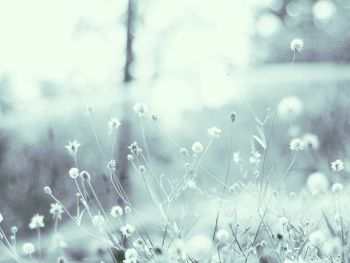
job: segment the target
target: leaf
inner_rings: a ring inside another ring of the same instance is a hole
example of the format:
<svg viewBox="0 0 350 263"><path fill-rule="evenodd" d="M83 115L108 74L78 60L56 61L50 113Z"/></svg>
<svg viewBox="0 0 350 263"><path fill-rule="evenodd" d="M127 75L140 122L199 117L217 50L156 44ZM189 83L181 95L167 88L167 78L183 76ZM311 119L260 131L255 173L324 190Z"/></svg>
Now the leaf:
<svg viewBox="0 0 350 263"><path fill-rule="evenodd" d="M255 135L252 135L253 138L262 146L264 150L266 150L266 146L262 139Z"/></svg>
<svg viewBox="0 0 350 263"><path fill-rule="evenodd" d="M262 139L263 142L265 146L267 145L266 140L265 133L264 135L264 130L262 126L258 126L257 129L261 139Z"/></svg>

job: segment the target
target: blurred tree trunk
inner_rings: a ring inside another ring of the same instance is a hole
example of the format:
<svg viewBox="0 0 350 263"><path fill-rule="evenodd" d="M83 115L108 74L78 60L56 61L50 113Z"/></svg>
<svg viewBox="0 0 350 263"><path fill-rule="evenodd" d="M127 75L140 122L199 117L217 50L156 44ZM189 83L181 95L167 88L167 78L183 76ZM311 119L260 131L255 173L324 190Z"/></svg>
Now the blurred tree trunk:
<svg viewBox="0 0 350 263"><path fill-rule="evenodd" d="M118 143L118 153L117 159L119 163L119 178L124 189L128 195L130 188L128 180L129 171L130 167L127 158L128 151L128 147L131 142L132 124L130 120L131 108L131 104L129 94L130 85L133 81L133 77L131 73L131 67L134 60L133 47L134 33L136 18L136 0L129 0L127 9L126 32L126 57L124 71L124 77L123 82L124 82L122 94L123 94L122 116L122 126L120 132Z"/></svg>

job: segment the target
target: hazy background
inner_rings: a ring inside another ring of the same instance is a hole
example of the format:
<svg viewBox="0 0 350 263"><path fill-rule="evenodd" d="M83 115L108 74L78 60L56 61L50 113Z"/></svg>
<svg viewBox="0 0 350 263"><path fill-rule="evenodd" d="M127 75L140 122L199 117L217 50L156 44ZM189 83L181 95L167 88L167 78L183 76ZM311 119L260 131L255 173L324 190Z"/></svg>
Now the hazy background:
<svg viewBox="0 0 350 263"><path fill-rule="evenodd" d="M214 125L223 129L223 136L215 143L204 161L205 165L219 176L224 174L227 161L228 115L234 109L238 116L234 132L234 149L249 157L251 135L255 130L255 121L246 103L250 104L258 116L263 119L267 108L274 109L283 97L296 96L302 101L301 114L292 119L277 119L273 132L272 147L267 161L278 172L288 165L288 142L291 136L302 136L305 132L319 135L320 144L318 156L313 158L306 157L297 162L290 190L301 190L308 175L317 170L327 173L329 162L341 157L347 161L349 131L350 83L350 4L348 0L185 0L122 1L118 0L52 0L10 1L0 0L0 211L9 219L5 224L18 225L23 233L33 213L39 212L48 216L49 199L42 192L43 185L50 185L56 194L67 204L74 205L74 186L66 173L73 164L64 147L73 138L82 143L78 157L81 165L92 174L99 192L103 192L107 203L112 199L104 175L106 165L99 154L89 122L84 113L87 106L91 105L95 108L94 121L98 135L105 151L122 165L129 182L130 193L137 201L141 197L133 193L139 184L125 162L125 148L136 139L142 145L139 120L131 111L132 105L139 101L147 103L151 113L160 114L160 124L179 144L189 148L195 140L208 141L206 129ZM174 176L183 169L183 163L177 151L147 118L145 126L153 163L158 171ZM111 116L125 121L116 140L109 136L107 124ZM304 39L305 49L296 56L295 64L291 65L293 53L289 45L294 37ZM207 188L215 187L215 181L200 182ZM117 150L113 157L110 150L115 141ZM132 5L132 20L130 16L130 1ZM128 54L132 59L126 64Z"/></svg>

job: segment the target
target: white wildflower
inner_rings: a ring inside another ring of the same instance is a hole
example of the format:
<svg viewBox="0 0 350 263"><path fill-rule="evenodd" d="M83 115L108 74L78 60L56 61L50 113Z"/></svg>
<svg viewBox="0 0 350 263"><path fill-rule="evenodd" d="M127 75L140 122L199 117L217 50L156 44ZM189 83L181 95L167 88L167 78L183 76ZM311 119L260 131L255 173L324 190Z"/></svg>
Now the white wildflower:
<svg viewBox="0 0 350 263"><path fill-rule="evenodd" d="M0 223L2 223L4 218L3 217L1 213L0 214Z"/></svg>
<svg viewBox="0 0 350 263"><path fill-rule="evenodd" d="M312 232L309 236L309 240L311 244L319 246L320 245L326 240L326 238L323 232L319 230Z"/></svg>
<svg viewBox="0 0 350 263"><path fill-rule="evenodd" d="M44 223L44 216L42 215L37 214L33 216L29 225L29 228L32 229L36 229L43 228L45 226Z"/></svg>
<svg viewBox="0 0 350 263"><path fill-rule="evenodd" d="M81 146L81 142L80 144L77 140L72 140L74 141L69 141L68 145L65 146L65 147L69 153L69 154L73 156L77 155L79 147Z"/></svg>
<svg viewBox="0 0 350 263"><path fill-rule="evenodd" d="M111 209L110 213L112 217L117 218L123 215L123 209L121 207L117 205L118 206L113 206Z"/></svg>
<svg viewBox="0 0 350 263"><path fill-rule="evenodd" d="M130 237L133 233L135 230L133 226L129 224L127 224L123 226L120 229L121 233L126 237Z"/></svg>
<svg viewBox="0 0 350 263"><path fill-rule="evenodd" d="M193 152L198 154L202 152L204 148L202 144L201 143L197 141L198 142L194 142L192 146L192 150Z"/></svg>
<svg viewBox="0 0 350 263"><path fill-rule="evenodd" d="M302 140L299 138L295 138L291 140L289 146L290 150L295 151L301 151L305 148L304 147Z"/></svg>
<svg viewBox="0 0 350 263"><path fill-rule="evenodd" d="M335 161L331 163L331 167L334 172L338 172L344 169L344 162L342 160L338 159L336 160Z"/></svg>
<svg viewBox="0 0 350 263"><path fill-rule="evenodd" d="M343 184L339 183L334 183L332 186L332 191L333 193L337 193L341 192L344 188Z"/></svg>
<svg viewBox="0 0 350 263"><path fill-rule="evenodd" d="M141 117L147 115L148 111L148 108L146 104L142 103L136 103L133 107L134 112L139 116L137 117Z"/></svg>
<svg viewBox="0 0 350 263"><path fill-rule="evenodd" d="M125 251L125 260L124 262L126 263L137 262L138 255L137 251L133 248L130 248Z"/></svg>
<svg viewBox="0 0 350 263"><path fill-rule="evenodd" d="M287 121L291 119L291 118L295 118L299 116L302 112L303 108L303 105L300 99L294 96L290 96L282 99L279 104L277 109L278 115L282 120L286 120Z"/></svg>
<svg viewBox="0 0 350 263"><path fill-rule="evenodd" d="M225 229L219 229L216 234L216 238L218 242L224 244L222 243L226 243L229 239L229 232Z"/></svg>
<svg viewBox="0 0 350 263"><path fill-rule="evenodd" d="M212 128L208 128L208 135L212 138L219 138L221 134L221 130L216 127L210 127Z"/></svg>
<svg viewBox="0 0 350 263"><path fill-rule="evenodd" d="M51 249L54 250L62 248L66 248L67 246L67 244L63 236L64 235L58 234L60 233L55 233L52 238L52 240Z"/></svg>
<svg viewBox="0 0 350 263"><path fill-rule="evenodd" d="M307 148L312 150L316 150L318 149L320 144L317 136L313 134L308 133L304 135L302 139L303 145Z"/></svg>
<svg viewBox="0 0 350 263"><path fill-rule="evenodd" d="M79 174L79 169L75 167L74 167L70 169L68 173L69 173L69 176L73 179L75 179L79 177L80 173Z"/></svg>
<svg viewBox="0 0 350 263"><path fill-rule="evenodd" d="M63 209L62 205L56 202L56 203L51 204L50 207L50 214L52 214L53 218L54 219L61 220L62 218L62 214L64 213L64 209Z"/></svg>
<svg viewBox="0 0 350 263"><path fill-rule="evenodd" d="M128 148L132 154L136 155L136 156L141 154L142 153L142 149L139 147L137 142L133 142L129 147L128 145Z"/></svg>
<svg viewBox="0 0 350 263"><path fill-rule="evenodd" d="M121 122L116 118L111 118L109 122L108 121L109 133L110 135L113 131L114 130L116 131L121 126Z"/></svg>
<svg viewBox="0 0 350 263"><path fill-rule="evenodd" d="M316 172L312 174L307 178L307 180L306 185L308 189L313 196L319 195L319 194L327 192L327 191L329 187L329 181L326 175L320 172Z"/></svg>
<svg viewBox="0 0 350 263"><path fill-rule="evenodd" d="M141 165L139 166L139 170L141 174L145 173L146 169L145 166Z"/></svg>
<svg viewBox="0 0 350 263"><path fill-rule="evenodd" d="M131 162L134 160L133 156L130 154L127 155L127 160Z"/></svg>
<svg viewBox="0 0 350 263"><path fill-rule="evenodd" d="M34 253L35 248L33 244L31 243L25 243L22 247L23 253L27 255L32 255L30 254Z"/></svg>
<svg viewBox="0 0 350 263"><path fill-rule="evenodd" d="M116 160L111 160L107 163L107 167L111 170L115 171L117 166Z"/></svg>
<svg viewBox="0 0 350 263"><path fill-rule="evenodd" d="M49 186L45 186L43 189L45 194L51 195L52 193L52 191L50 187Z"/></svg>
<svg viewBox="0 0 350 263"><path fill-rule="evenodd" d="M290 48L295 52L300 52L302 51L304 47L304 43L302 39L298 38L296 38L292 40L290 44Z"/></svg>

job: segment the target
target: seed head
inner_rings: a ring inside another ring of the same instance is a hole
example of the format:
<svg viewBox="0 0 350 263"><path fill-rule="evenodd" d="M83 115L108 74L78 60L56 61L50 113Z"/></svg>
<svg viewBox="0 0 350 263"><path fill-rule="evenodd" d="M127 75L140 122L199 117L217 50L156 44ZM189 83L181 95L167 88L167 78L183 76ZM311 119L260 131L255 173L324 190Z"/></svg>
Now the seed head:
<svg viewBox="0 0 350 263"><path fill-rule="evenodd" d="M23 253L27 255L31 255L34 252L35 248L33 244L31 243L25 243L22 247Z"/></svg>
<svg viewBox="0 0 350 263"><path fill-rule="evenodd" d="M50 187L49 186L45 186L43 189L45 194L51 195L52 193L52 191Z"/></svg>
<svg viewBox="0 0 350 263"><path fill-rule="evenodd" d="M75 167L74 167L70 169L68 173L69 173L69 176L73 179L75 179L79 177L79 169Z"/></svg>
<svg viewBox="0 0 350 263"><path fill-rule="evenodd" d="M299 38L296 38L292 40L290 44L290 47L293 52L299 52L299 53L303 50L304 46L304 44L303 40Z"/></svg>
<svg viewBox="0 0 350 263"><path fill-rule="evenodd" d="M198 142L194 142L192 146L192 150L193 152L198 154L202 152L204 148L203 147L203 146L200 142L196 141Z"/></svg>
<svg viewBox="0 0 350 263"><path fill-rule="evenodd" d="M113 207L112 206L110 213L112 217L117 218L123 215L123 209L119 206L118 205Z"/></svg>

